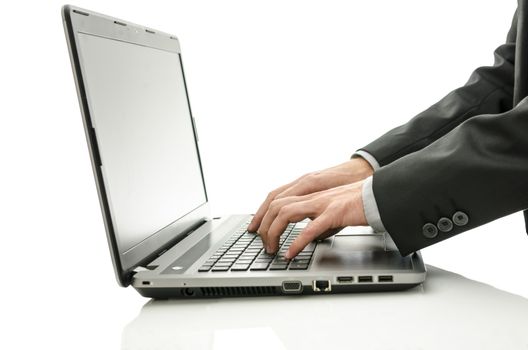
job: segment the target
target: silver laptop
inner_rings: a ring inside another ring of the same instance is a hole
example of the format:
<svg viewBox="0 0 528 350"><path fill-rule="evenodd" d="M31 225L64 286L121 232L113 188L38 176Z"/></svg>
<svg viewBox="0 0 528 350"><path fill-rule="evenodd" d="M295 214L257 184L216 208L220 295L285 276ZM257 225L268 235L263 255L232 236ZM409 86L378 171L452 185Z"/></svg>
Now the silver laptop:
<svg viewBox="0 0 528 350"><path fill-rule="evenodd" d="M424 282L426 271L420 253L402 257L388 235L375 233L366 228L346 229L331 238L309 244L294 260L287 261L281 255L307 223L290 224L281 237L279 254L272 256L265 253L258 235L245 231L252 215L236 215L224 218L211 218L208 208L208 198L201 164L196 126L191 113L178 39L172 35L125 21L67 5L61 10L90 153L115 272L120 286L133 286L142 296L158 298L182 298L314 294L406 289Z"/></svg>

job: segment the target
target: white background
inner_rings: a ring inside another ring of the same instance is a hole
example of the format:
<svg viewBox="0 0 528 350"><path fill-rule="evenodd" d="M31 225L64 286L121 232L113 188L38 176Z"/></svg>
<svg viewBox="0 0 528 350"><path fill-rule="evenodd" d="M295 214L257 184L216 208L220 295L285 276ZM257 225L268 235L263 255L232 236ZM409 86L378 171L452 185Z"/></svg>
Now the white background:
<svg viewBox="0 0 528 350"><path fill-rule="evenodd" d="M269 190L308 172L343 162L357 149L420 112L466 81L474 68L493 63L493 50L504 41L516 6L515 0L369 1L326 1L79 1L75 5L176 34L180 40L193 113L197 121L207 186L215 215L253 212ZM1 39L0 70L0 153L0 218L2 275L1 282L2 348L111 348L119 347L122 328L135 316L146 301L130 289L118 288L112 271L60 15L61 1L25 1L4 6L0 12ZM425 262L528 298L528 240L520 212L423 250Z"/></svg>

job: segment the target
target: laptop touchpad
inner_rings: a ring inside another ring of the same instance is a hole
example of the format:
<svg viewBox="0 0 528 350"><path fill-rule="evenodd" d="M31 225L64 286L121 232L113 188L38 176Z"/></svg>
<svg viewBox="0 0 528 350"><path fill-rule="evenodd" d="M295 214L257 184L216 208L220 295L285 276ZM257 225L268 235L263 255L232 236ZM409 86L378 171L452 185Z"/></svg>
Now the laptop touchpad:
<svg viewBox="0 0 528 350"><path fill-rule="evenodd" d="M392 241L387 242L387 237L383 234L343 235L338 234L333 237L322 242L317 246L313 269L319 270L345 269L356 270L407 270L412 268L412 264L410 256L402 257L396 249L392 249Z"/></svg>
<svg viewBox="0 0 528 350"><path fill-rule="evenodd" d="M341 249L349 251L366 251L385 250L385 240L384 235L370 234L372 235L335 235L331 247L334 249Z"/></svg>

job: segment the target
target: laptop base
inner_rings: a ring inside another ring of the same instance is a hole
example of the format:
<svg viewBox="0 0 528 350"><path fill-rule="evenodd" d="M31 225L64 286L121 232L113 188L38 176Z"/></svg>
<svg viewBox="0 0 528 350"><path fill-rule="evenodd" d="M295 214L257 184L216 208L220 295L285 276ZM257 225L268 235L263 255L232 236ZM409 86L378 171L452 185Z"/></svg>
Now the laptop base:
<svg viewBox="0 0 528 350"><path fill-rule="evenodd" d="M304 286L298 291L286 291L280 286L251 286L229 287L206 287L184 288L135 288L141 295L148 298L163 299L204 299L230 297L248 297L308 295L318 295L333 294L352 293L375 292L401 291L410 289L420 285L420 282L415 284L387 284L365 285L337 285L331 287L331 291L327 292L322 291L318 292L314 291L311 286Z"/></svg>

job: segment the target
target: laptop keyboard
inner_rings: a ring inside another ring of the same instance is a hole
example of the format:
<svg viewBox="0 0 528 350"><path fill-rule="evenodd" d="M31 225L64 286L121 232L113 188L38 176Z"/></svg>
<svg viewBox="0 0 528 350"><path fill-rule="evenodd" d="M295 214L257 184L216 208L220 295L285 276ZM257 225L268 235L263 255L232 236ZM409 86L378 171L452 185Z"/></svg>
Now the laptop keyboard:
<svg viewBox="0 0 528 350"><path fill-rule="evenodd" d="M261 238L257 233L251 233L246 230L249 223L246 223L229 238L197 271L202 272L248 271L306 270L307 270L313 255L316 246L316 242L312 242L306 247L292 260L286 260L283 256L286 252L291 244L300 233L304 227L295 227L295 224L289 224L279 240L279 252L275 255L266 254Z"/></svg>

